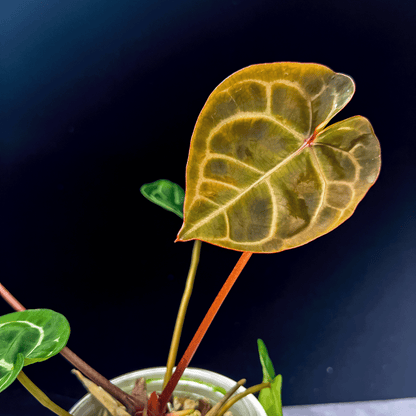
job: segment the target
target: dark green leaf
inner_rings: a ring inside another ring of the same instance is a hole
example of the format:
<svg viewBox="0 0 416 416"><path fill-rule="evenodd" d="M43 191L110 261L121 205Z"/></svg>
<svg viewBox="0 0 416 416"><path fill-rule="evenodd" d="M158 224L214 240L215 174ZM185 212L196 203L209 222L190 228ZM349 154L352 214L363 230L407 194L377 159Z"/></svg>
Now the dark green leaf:
<svg viewBox="0 0 416 416"><path fill-rule="evenodd" d="M37 362L43 361L59 353L66 344L68 340L70 332L70 327L68 322L64 316L58 313L48 309L34 309L11 313L0 317L0 392L12 383L24 366Z"/></svg>
<svg viewBox="0 0 416 416"><path fill-rule="evenodd" d="M0 392L4 390L15 380L22 369L24 365L24 358L23 354L19 353L16 358L13 364L8 363L0 359Z"/></svg>
<svg viewBox="0 0 416 416"><path fill-rule="evenodd" d="M173 212L183 219L183 208L185 193L183 189L178 185L167 180L162 179L152 183L144 184L140 189L141 193L149 200L165 209Z"/></svg>

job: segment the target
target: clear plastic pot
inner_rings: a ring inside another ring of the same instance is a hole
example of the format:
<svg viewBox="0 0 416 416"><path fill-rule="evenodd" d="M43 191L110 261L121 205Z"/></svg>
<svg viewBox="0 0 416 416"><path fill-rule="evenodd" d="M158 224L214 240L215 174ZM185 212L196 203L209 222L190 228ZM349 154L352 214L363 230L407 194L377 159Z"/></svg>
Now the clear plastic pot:
<svg viewBox="0 0 416 416"><path fill-rule="evenodd" d="M234 386L236 382L225 376L206 370L194 368L187 368L174 391L174 395L181 396L185 396L195 399L205 397L209 399L211 403L216 403L222 398L224 393ZM167 367L156 367L135 371L118 377L110 381L130 394L137 378L144 377L147 381L147 392L155 391L159 393L162 391L163 379ZM245 397L232 406L230 409L234 416L267 416L263 408L254 395L250 394ZM71 408L70 413L75 416L100 416L103 412L103 407L91 394L87 394L77 403ZM246 390L243 386L236 391L239 393Z"/></svg>

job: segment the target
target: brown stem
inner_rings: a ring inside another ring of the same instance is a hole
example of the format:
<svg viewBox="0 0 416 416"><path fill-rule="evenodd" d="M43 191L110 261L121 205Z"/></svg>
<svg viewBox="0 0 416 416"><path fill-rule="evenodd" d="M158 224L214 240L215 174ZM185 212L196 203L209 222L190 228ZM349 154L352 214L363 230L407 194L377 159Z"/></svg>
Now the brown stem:
<svg viewBox="0 0 416 416"><path fill-rule="evenodd" d="M253 253L244 251L239 260L218 294L207 313L193 338L179 363L178 364L174 373L160 395L159 402L159 409L163 411L179 380L186 368L187 368L201 341L223 302L243 269Z"/></svg>
<svg viewBox="0 0 416 416"><path fill-rule="evenodd" d="M100 386L125 406L133 416L137 405L135 398L123 391L108 380L91 367L74 353L67 347L64 347L60 353L81 372L95 383ZM0 294L7 303L14 309L18 311L23 311L27 309L0 283Z"/></svg>
<svg viewBox="0 0 416 416"><path fill-rule="evenodd" d="M97 385L102 387L106 391L125 406L130 413L134 414L136 402L134 398L120 389L99 373L91 367L68 348L64 347L61 351L62 356L64 357L82 373Z"/></svg>

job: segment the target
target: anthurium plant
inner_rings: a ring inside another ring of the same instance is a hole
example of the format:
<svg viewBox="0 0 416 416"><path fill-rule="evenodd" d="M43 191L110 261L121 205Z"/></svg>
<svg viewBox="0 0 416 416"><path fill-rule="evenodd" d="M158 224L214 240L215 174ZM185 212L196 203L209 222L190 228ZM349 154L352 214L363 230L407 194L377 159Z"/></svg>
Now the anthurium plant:
<svg viewBox="0 0 416 416"><path fill-rule="evenodd" d="M0 392L17 379L46 406L58 415L69 415L66 411L55 405L27 379L22 370L24 366L50 358L59 352L77 368L76 373L91 392L96 385L108 395L106 405L115 414L138 416L185 415L193 412L169 412L167 405L180 378L190 362L222 303L253 253L274 253L304 245L334 229L348 219L379 175L381 161L379 143L369 121L360 115L329 125L330 120L351 100L355 90L354 82L349 76L334 72L324 65L282 62L249 66L229 76L210 95L198 118L191 140L186 173L186 192L178 185L163 179L141 186L141 192L146 198L184 219L176 241L194 241L191 264L173 335L162 393L145 394L145 380L138 380L131 394L123 392L94 370L65 346L69 336L69 324L61 314L45 309L27 310L1 285L0 294L17 312L0 317ZM183 323L197 269L202 241L243 253L212 304L181 360L176 365L176 356ZM206 414L210 416L221 415L246 394L259 392L259 400L268 416L282 416L281 392L282 376L276 374L263 340L258 340L260 362L263 372L263 382L233 397L232 392Z"/></svg>

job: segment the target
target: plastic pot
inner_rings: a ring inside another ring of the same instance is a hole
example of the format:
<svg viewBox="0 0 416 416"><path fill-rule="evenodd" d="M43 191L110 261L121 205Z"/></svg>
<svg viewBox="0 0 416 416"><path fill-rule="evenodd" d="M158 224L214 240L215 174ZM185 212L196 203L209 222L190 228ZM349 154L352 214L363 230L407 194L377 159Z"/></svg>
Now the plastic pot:
<svg viewBox="0 0 416 416"><path fill-rule="evenodd" d="M181 396L187 396L193 399L205 397L209 399L211 403L216 403L223 397L224 393L234 386L237 382L220 374L206 370L194 368L187 368L174 391L174 395ZM167 367L155 367L136 371L114 378L111 382L119 387L124 391L131 393L136 379L141 377L145 377L147 384L147 391L160 393L162 389L163 379ZM245 397L232 406L230 409L234 416L267 416L262 406L254 395L250 394ZM75 416L100 416L105 413L102 406L91 394L87 394L71 408L70 413ZM236 391L239 393L246 390L243 386Z"/></svg>

